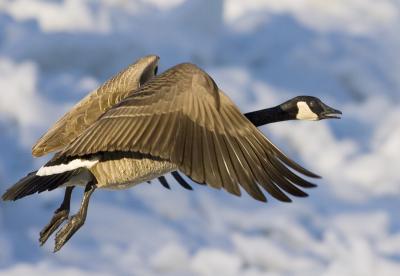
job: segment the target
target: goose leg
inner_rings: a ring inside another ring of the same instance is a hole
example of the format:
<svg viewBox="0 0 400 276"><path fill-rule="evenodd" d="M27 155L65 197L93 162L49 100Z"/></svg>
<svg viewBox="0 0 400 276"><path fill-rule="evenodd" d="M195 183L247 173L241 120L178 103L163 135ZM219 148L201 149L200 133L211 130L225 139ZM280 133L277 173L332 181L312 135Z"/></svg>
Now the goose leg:
<svg viewBox="0 0 400 276"><path fill-rule="evenodd" d="M50 222L44 227L40 233L40 237L39 240L41 247L53 233L64 221L68 219L70 208L70 203L72 192L74 188L74 186L68 186L70 187L66 187L63 201L58 209L55 211L53 216Z"/></svg>
<svg viewBox="0 0 400 276"><path fill-rule="evenodd" d="M83 226L87 215L87 211L90 199L92 194L96 188L96 186L93 182L89 182L86 186L85 190L79 211L75 215L71 216L66 225L57 232L55 240L55 245L54 252L59 251L64 245L73 235L79 228Z"/></svg>

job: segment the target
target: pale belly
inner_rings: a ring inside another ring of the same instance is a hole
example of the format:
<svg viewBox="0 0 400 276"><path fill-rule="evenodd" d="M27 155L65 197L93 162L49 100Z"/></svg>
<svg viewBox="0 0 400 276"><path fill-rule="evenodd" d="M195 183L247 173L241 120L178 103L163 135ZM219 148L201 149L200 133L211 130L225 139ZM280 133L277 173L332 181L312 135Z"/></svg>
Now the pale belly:
<svg viewBox="0 0 400 276"><path fill-rule="evenodd" d="M86 169L82 169L82 170L79 174L74 176L61 186L61 187L74 186L80 186L85 187L89 181L93 180L93 175Z"/></svg>
<svg viewBox="0 0 400 276"><path fill-rule="evenodd" d="M155 158L148 156L144 156L140 154L133 154L130 156L125 155L122 157L120 153L108 153L105 160L101 161L91 168L90 171L97 179L97 187L107 189L126 189L138 184L158 177L177 169L176 165L168 161Z"/></svg>

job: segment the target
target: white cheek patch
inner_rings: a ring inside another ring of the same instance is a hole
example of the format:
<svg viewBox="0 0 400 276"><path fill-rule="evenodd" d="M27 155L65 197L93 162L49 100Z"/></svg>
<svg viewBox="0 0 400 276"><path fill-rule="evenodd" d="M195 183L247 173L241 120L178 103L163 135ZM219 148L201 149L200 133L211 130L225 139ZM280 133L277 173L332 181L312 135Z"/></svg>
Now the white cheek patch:
<svg viewBox="0 0 400 276"><path fill-rule="evenodd" d="M318 115L313 112L310 108L306 102L305 102L302 101L297 103L298 111L296 118L300 120L313 120L313 121L318 119Z"/></svg>
<svg viewBox="0 0 400 276"><path fill-rule="evenodd" d="M55 165L53 166L47 166L49 167L44 166L39 169L36 174L38 176L44 176L63 173L63 172L70 171L80 168L84 167L89 169L99 162L99 160L97 159L87 160L79 159L75 159L66 164Z"/></svg>

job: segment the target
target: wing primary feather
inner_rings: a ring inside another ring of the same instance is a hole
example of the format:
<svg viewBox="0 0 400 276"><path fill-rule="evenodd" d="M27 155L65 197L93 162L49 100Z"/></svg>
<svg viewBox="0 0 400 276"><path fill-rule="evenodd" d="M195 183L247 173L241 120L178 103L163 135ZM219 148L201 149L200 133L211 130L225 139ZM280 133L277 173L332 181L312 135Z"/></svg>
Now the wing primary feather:
<svg viewBox="0 0 400 276"><path fill-rule="evenodd" d="M192 156L191 164L192 162L191 176L196 182L203 183L205 182L205 175L203 157L202 150L201 146L203 145L202 139L203 137L201 132L201 128L202 119L200 109L200 100L199 102L195 96L193 99L193 106L194 118L192 118L193 122L193 132L192 130L193 135L192 139L194 140L192 143Z"/></svg>
<svg viewBox="0 0 400 276"><path fill-rule="evenodd" d="M220 189L222 185L222 181L221 174L219 171L218 162L216 155L211 152L216 152L214 143L209 133L206 128L202 128L202 133L203 137L202 141L204 146L203 147L203 159L204 161L206 182L213 188Z"/></svg>
<svg viewBox="0 0 400 276"><path fill-rule="evenodd" d="M180 175L177 171L175 171L171 172L172 175L179 184L184 188L188 190L193 190L193 189Z"/></svg>
<svg viewBox="0 0 400 276"><path fill-rule="evenodd" d="M260 178L259 184L270 194L275 198L278 200L285 202L291 202L292 200L275 185L272 180L273 179L269 171L274 169L273 167L269 167L267 166L264 171L265 175L266 176L261 179ZM241 141L244 146L243 149L245 149L249 151L254 153L251 147L251 143L247 145L248 139L246 136L245 140ZM255 156L259 161L259 162L263 163L261 159L257 156Z"/></svg>
<svg viewBox="0 0 400 276"><path fill-rule="evenodd" d="M235 173L238 180L238 181L241 185L246 191L247 193L255 199L264 202L268 201L267 200L265 196L259 188L253 179L245 177L243 177L244 170L242 162L240 160L240 156L238 152L241 149L235 149L235 146L231 140L226 137L224 137L225 142L227 147L230 148L229 152L231 161L233 164L235 168Z"/></svg>
<svg viewBox="0 0 400 276"><path fill-rule="evenodd" d="M191 175L189 176L193 177L192 158L193 153L192 150L192 146L194 143L193 138L194 140L193 133L195 127L194 123L188 118L185 117L186 125L187 125L185 138L185 145L183 154L182 167L186 174Z"/></svg>
<svg viewBox="0 0 400 276"><path fill-rule="evenodd" d="M234 124L235 120L231 115L225 108L221 108L221 115L223 116L225 124L226 135L223 136L224 140L229 152L230 158L234 166L236 175L238 181L245 190L250 195L254 198L260 201L266 202L266 197L258 187L256 182L258 173L256 168L261 166L257 165L257 160L253 160L250 166L237 143L235 137L231 137L228 133L235 133L235 128ZM249 174L256 176L252 178Z"/></svg>
<svg viewBox="0 0 400 276"><path fill-rule="evenodd" d="M170 112L175 109L176 109L177 103L176 104L177 93L177 89L174 84L170 89L170 93L165 93L168 100L170 100L168 108L160 114L161 118L160 125L158 130L157 135L154 139L151 150L156 156L160 156L166 160L169 156L166 152L170 153L172 149L172 143L175 141L171 137L176 134L174 131L180 125L176 126L178 116L178 112L174 111ZM167 115L167 111L170 111L168 116Z"/></svg>
<svg viewBox="0 0 400 276"><path fill-rule="evenodd" d="M180 109L174 114L176 115L175 119L175 123L176 129L170 131L173 131L171 137L173 137L170 147L168 151L172 161L177 164L181 164L183 159L184 155L185 138L187 129L187 123L184 112ZM174 101L176 106L184 107L186 103L187 95L189 93L185 93L180 97L176 96ZM173 76L179 75L177 71ZM178 87L175 87L176 91L179 91Z"/></svg>
<svg viewBox="0 0 400 276"><path fill-rule="evenodd" d="M301 197L306 197L309 195L308 194L298 188L289 181L284 177L285 173L286 172L278 171L280 170L276 171L277 170L273 169L269 171L272 177L274 177L274 181L276 184L278 186L283 190L288 193L294 196ZM274 168L273 163L270 162L270 166Z"/></svg>
<svg viewBox="0 0 400 276"><path fill-rule="evenodd" d="M215 147L218 163L219 170L221 174L223 181L222 186L223 184L224 189L233 194L239 196L241 195L241 193L234 175L233 174L233 167L230 162L230 158L226 148L222 143L224 142L220 140L219 134L215 131L213 134L215 143Z"/></svg>
<svg viewBox="0 0 400 276"><path fill-rule="evenodd" d="M203 137L202 141L203 143L203 157L205 170L205 174L206 182L212 187L218 189L222 188L223 182L220 171L216 154L216 149L215 144L212 138L212 133L215 129L215 123L212 116L210 116L211 113L207 104L206 106L204 101L200 101L201 105L201 110L203 110L204 117L204 121L206 121L206 117L209 118L209 123L208 128L202 126L202 133Z"/></svg>
<svg viewBox="0 0 400 276"><path fill-rule="evenodd" d="M158 179L162 186L163 186L168 189L171 189L170 186L167 181L165 177L164 176L160 176L159 178L158 176Z"/></svg>
<svg viewBox="0 0 400 276"><path fill-rule="evenodd" d="M202 146L203 142L202 143L201 127L195 124L193 124L193 139L195 140L192 144L192 158L191 162L192 164L191 177L197 182L204 183L205 181L205 172L203 159L203 155L201 151L203 149L199 148Z"/></svg>
<svg viewBox="0 0 400 276"><path fill-rule="evenodd" d="M207 111L210 119L213 123L213 127L210 131L210 140L212 140L214 144L215 155L218 166L219 171L222 182L221 184L224 189L233 194L239 196L242 194L238 186L238 181L234 173L234 169L230 159L230 157L226 147L225 142L221 137L221 133L225 133L225 127L219 118L221 117L220 112L216 111L214 108L210 108L210 104L207 105L208 109ZM212 104L215 104L215 99L212 97ZM211 99L207 98L209 102Z"/></svg>
<svg viewBox="0 0 400 276"><path fill-rule="evenodd" d="M306 188L312 188L317 187L317 185L307 181L294 173L289 169L284 166L281 162L281 161L274 159L276 158L271 158L270 160L279 171L294 184L301 187Z"/></svg>
<svg viewBox="0 0 400 276"><path fill-rule="evenodd" d="M268 172L275 184L285 191L292 195L300 197L305 197L309 195L292 184L286 177L291 172L289 168L285 168L282 164L280 167L276 166L277 161L275 155L270 156L267 153L264 157L262 156L259 157L261 162L266 170L268 170ZM252 148L257 152L263 152L261 146L256 139L253 144L248 138L248 141Z"/></svg>
<svg viewBox="0 0 400 276"><path fill-rule="evenodd" d="M284 163L288 166L292 168L302 174L312 178L321 178L320 176L304 168L298 164L294 161L290 159L281 151L273 144L264 137L262 135L260 140L269 145L266 147L273 151L278 158Z"/></svg>
<svg viewBox="0 0 400 276"><path fill-rule="evenodd" d="M183 156L182 163L182 167L186 174L190 176L192 176L192 158L191 160L192 152L193 136L194 122L188 117L192 115L193 115L193 98L191 94L192 93L185 93L183 103L184 104L183 109L183 113L184 115L182 120L184 120L186 128L185 128L184 151L182 152Z"/></svg>
<svg viewBox="0 0 400 276"><path fill-rule="evenodd" d="M276 199L285 202L291 202L291 199L276 186L273 182L270 175L268 170L264 170L262 174L257 176L259 178L258 182L264 189L267 192ZM243 144L246 145L245 149L247 148L248 151L252 152L250 145L248 145L246 141L242 141ZM262 162L258 156L254 157L261 162Z"/></svg>
<svg viewBox="0 0 400 276"><path fill-rule="evenodd" d="M181 115L177 115L181 118L177 119L178 123L178 127L177 131L175 135L174 145L171 150L171 161L181 167L184 159L186 140L185 140L188 127L187 125L187 121L185 117ZM186 170L185 173L187 173Z"/></svg>

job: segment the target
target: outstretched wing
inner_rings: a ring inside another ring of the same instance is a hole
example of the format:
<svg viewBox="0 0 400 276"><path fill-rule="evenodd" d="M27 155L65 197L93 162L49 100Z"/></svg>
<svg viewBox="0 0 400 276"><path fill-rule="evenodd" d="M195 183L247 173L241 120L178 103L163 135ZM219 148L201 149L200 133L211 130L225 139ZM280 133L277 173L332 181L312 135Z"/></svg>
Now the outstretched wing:
<svg viewBox="0 0 400 276"><path fill-rule="evenodd" d="M39 139L32 149L32 154L37 157L45 154L63 149L67 145L72 141L94 122L98 119L101 114L123 99L147 80L154 76L154 70L157 64L159 58L156 56L147 56L140 59L110 79L79 102Z"/></svg>
<svg viewBox="0 0 400 276"><path fill-rule="evenodd" d="M223 188L233 194L240 195L239 184L254 198L262 201L266 200L258 184L277 199L284 201L291 200L282 190L296 196L308 195L296 186L307 187L315 186L290 170L312 177L317 177L288 158L280 151L247 119L204 71L191 64L180 64L154 78L128 97L101 116L99 120L85 131L63 151L62 156L72 157L112 151L129 151L145 153L171 161L184 173L196 182L205 183L216 188Z"/></svg>

